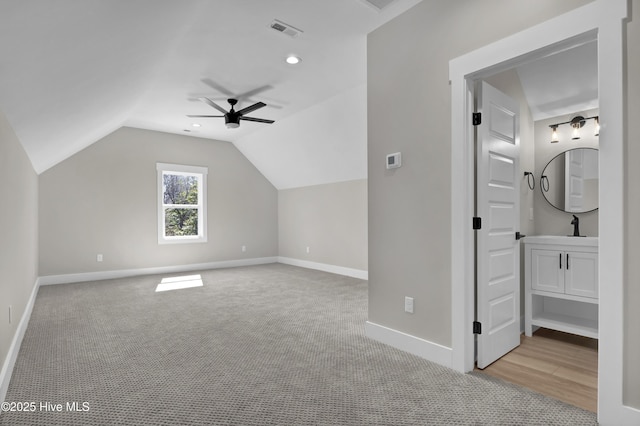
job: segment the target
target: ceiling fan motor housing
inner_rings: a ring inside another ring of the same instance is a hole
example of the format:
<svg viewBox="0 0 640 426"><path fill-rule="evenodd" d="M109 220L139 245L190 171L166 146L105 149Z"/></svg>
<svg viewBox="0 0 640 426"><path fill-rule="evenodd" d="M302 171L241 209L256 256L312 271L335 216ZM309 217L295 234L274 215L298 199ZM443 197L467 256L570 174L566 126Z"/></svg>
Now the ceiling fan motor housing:
<svg viewBox="0 0 640 426"><path fill-rule="evenodd" d="M240 124L239 121L240 116L234 112L230 112L226 114L225 113L224 119L225 117L225 123L227 128L238 128Z"/></svg>
<svg viewBox="0 0 640 426"><path fill-rule="evenodd" d="M238 128L240 124L240 115L235 112L234 107L237 103L237 99L228 99L228 103L232 106L229 112L225 114L224 119L225 117L225 123L227 128Z"/></svg>

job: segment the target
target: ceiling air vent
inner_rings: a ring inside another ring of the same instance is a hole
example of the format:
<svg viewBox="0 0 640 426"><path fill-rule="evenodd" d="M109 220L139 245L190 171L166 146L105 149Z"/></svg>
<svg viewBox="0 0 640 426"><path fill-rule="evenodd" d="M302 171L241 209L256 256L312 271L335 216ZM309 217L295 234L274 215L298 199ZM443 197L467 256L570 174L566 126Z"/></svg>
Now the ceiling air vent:
<svg viewBox="0 0 640 426"><path fill-rule="evenodd" d="M381 10L396 0L361 0L365 3L371 6L377 10L379 11Z"/></svg>
<svg viewBox="0 0 640 426"><path fill-rule="evenodd" d="M279 32L287 35L291 37L296 37L304 31L302 31L290 25L276 19L274 19L270 25L271 28Z"/></svg>

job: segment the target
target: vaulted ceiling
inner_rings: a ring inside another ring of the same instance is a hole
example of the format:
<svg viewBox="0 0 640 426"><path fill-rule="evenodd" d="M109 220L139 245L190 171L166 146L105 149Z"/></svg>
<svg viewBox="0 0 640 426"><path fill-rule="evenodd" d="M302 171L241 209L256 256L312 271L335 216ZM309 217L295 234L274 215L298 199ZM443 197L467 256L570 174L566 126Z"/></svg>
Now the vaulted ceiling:
<svg viewBox="0 0 640 426"><path fill-rule="evenodd" d="M23 0L0 3L0 104L39 174L120 127L128 126L234 142L278 188L366 177L366 34L420 1L416 0L372 0L379 8L364 0L82 0ZM228 109L227 98L250 93L240 98L239 109L261 100L269 105L249 115L276 120L272 125L243 121L239 129L226 129L223 118L189 119L186 114L220 114L214 108L196 99L204 95ZM270 28L275 18L302 31L293 38ZM295 54L303 60L296 66L285 64L285 56Z"/></svg>
<svg viewBox="0 0 640 426"><path fill-rule="evenodd" d="M39 174L123 126L127 126L232 142L279 189L366 178L366 34L422 0L39 0L1 1L0 6L0 105ZM518 71L536 118L569 112L552 98L560 92L573 99L575 104L587 105L594 93L597 101L596 69L580 63L594 64L595 44L573 54L560 55ZM228 97L239 97L238 110L260 100L268 105L249 115L277 121L273 125L242 121L239 129L227 129L222 118L192 119L187 114L220 114L197 97L208 97L226 109ZM294 38L270 28L275 19L302 31ZM287 65L284 57L292 53L303 59L297 66Z"/></svg>

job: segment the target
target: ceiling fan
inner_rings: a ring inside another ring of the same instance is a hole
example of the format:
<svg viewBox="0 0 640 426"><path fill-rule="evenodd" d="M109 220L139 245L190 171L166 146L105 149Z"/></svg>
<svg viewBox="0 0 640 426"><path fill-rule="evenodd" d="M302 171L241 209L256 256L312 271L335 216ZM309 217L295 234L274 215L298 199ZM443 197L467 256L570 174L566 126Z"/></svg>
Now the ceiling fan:
<svg viewBox="0 0 640 426"><path fill-rule="evenodd" d="M227 111L223 108L208 98L204 97L200 97L199 100L201 100L224 114L225 115L187 115L187 117L194 118L211 118L224 117L226 126L228 128L238 128L240 124L240 120L250 121L271 124L275 122L274 120L264 119L244 116L247 114L267 105L262 102L258 102L252 105L237 111L234 110L234 106L238 103L238 100L233 98L228 99L228 103L231 105L231 109Z"/></svg>

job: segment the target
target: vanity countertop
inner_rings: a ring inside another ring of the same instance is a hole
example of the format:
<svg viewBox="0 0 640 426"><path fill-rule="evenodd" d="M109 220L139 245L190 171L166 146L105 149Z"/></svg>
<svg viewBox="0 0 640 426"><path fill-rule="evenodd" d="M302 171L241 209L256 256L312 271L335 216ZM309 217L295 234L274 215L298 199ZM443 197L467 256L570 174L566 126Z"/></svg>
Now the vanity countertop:
<svg viewBox="0 0 640 426"><path fill-rule="evenodd" d="M564 236L542 235L537 236L528 236L523 239L525 243L554 245L577 246L589 246L598 247L598 237L582 237Z"/></svg>

